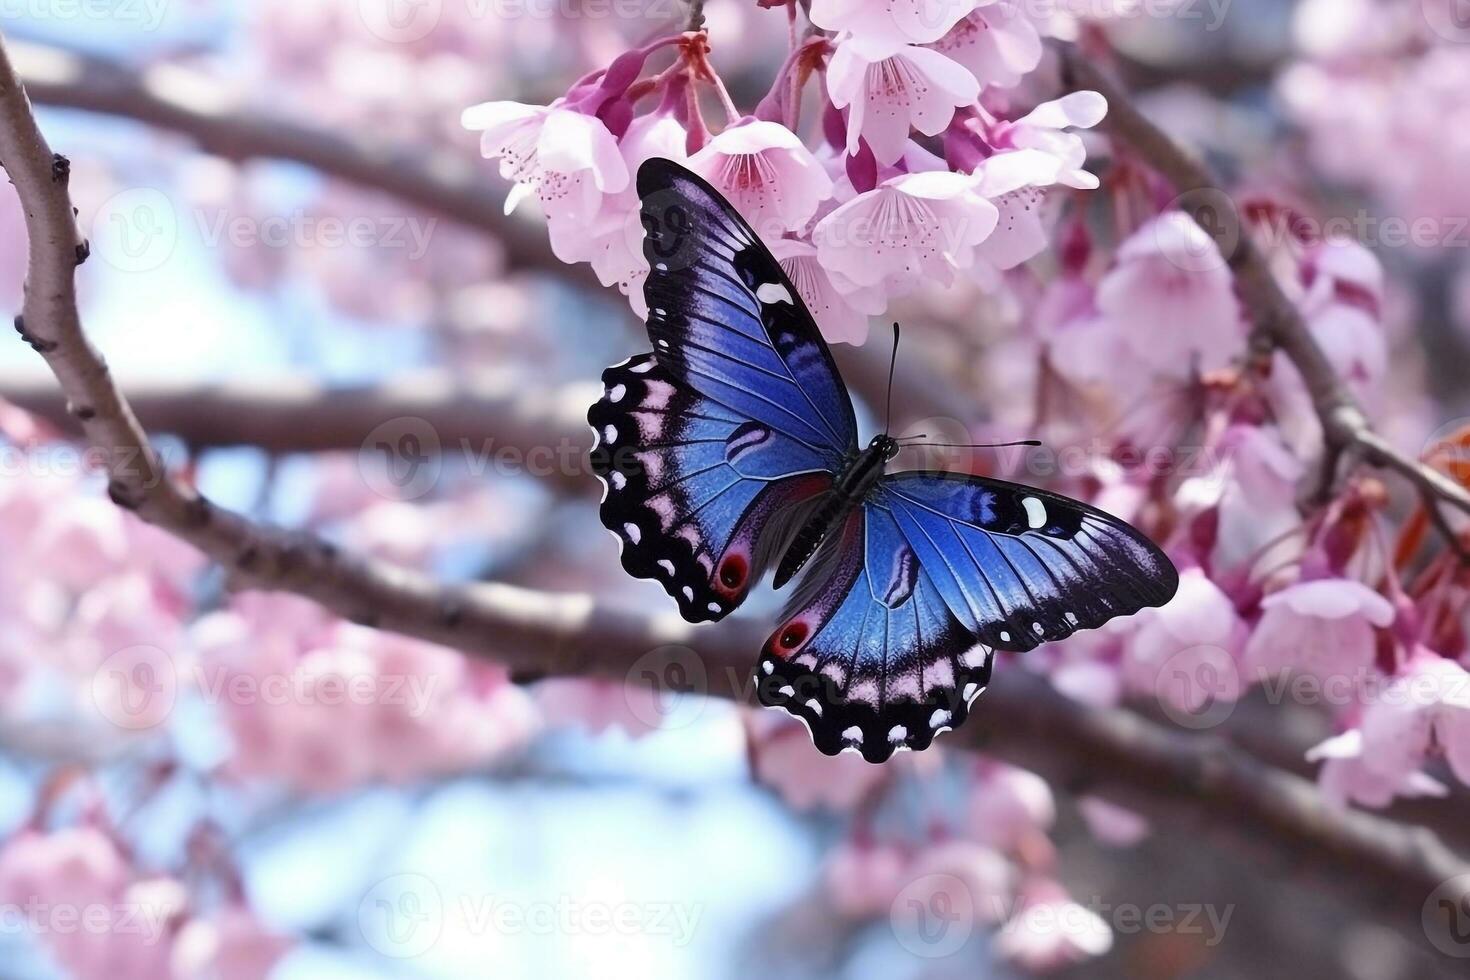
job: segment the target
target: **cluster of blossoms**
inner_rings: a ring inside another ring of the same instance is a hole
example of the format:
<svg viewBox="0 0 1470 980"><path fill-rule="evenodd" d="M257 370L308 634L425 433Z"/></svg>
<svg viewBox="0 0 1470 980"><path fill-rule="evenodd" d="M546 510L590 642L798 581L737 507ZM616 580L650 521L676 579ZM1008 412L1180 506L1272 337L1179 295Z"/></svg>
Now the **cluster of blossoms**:
<svg viewBox="0 0 1470 980"><path fill-rule="evenodd" d="M1425 256L1440 248L1464 249L1470 242L1470 194L1462 177L1470 163L1470 144L1463 136L1470 111L1462 94L1470 84L1470 29L1456 0L1304 0L1296 9L1295 36L1299 56L1280 77L1278 88L1290 117L1305 131L1313 162L1328 178L1369 189L1385 212L1421 229L1408 239ZM1458 326L1470 333L1470 311L1460 311ZM1470 265L1462 264L1462 273L1470 282Z"/></svg>
<svg viewBox="0 0 1470 980"><path fill-rule="evenodd" d="M247 907L234 872L216 867L217 895L199 893L180 874L143 868L113 829L95 815L81 825L57 829L35 826L22 829L0 846L0 903L5 907L8 929L22 925L44 944L57 965L74 977L112 976L125 980L189 980L204 976L227 980L263 980L291 947L290 941L266 928Z"/></svg>
<svg viewBox="0 0 1470 980"><path fill-rule="evenodd" d="M861 343L869 316L924 284L948 285L962 278L988 283L1040 252L1046 244L1042 202L1056 190L1096 188L1098 180L1083 168L1086 151L1078 133L1100 122L1107 106L1097 93L1080 92L1018 112L1015 86L1043 60L1040 26L1013 0L919 5L816 2L806 32L792 30L790 50L768 94L747 114L736 108L712 62L707 34L665 36L621 55L545 106L502 101L480 104L464 112L464 126L482 133L481 150L514 185L506 210L533 195L544 213L552 248L564 262L589 262L604 285L616 284L641 314L644 264L634 174L644 161L657 156L682 162L722 192L770 246L829 340ZM819 102L810 142L801 138L800 116L809 84ZM713 133L699 96L706 85L717 95L724 123Z"/></svg>

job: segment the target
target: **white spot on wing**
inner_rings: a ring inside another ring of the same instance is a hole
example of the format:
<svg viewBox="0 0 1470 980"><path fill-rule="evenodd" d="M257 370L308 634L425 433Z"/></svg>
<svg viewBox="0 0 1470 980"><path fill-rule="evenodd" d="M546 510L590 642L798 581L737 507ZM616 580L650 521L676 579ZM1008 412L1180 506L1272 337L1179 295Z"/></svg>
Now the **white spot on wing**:
<svg viewBox="0 0 1470 980"><path fill-rule="evenodd" d="M972 682L965 685L962 694L963 699L968 703L972 701L979 693L979 688L977 684Z"/></svg>
<svg viewBox="0 0 1470 980"><path fill-rule="evenodd" d="M902 725L896 725L888 732L888 740L892 743L899 743L904 741L908 735L906 727Z"/></svg>
<svg viewBox="0 0 1470 980"><path fill-rule="evenodd" d="M626 386L622 384L618 384L609 390L607 396L609 401L613 403L617 403L621 401L626 394Z"/></svg>
<svg viewBox="0 0 1470 980"><path fill-rule="evenodd" d="M950 721L951 715L949 711L942 709L936 709L929 719L929 727L936 729L946 724Z"/></svg>
<svg viewBox="0 0 1470 980"><path fill-rule="evenodd" d="M614 489L621 490L627 485L627 478L625 474L619 471L613 471L610 475L610 482Z"/></svg>
<svg viewBox="0 0 1470 980"><path fill-rule="evenodd" d="M768 660L761 663L761 669L764 674L769 675L774 671L774 663Z"/></svg>
<svg viewBox="0 0 1470 980"><path fill-rule="evenodd" d="M616 441L617 437L617 430L614 425L608 424L604 430L605 441L610 444Z"/></svg>
<svg viewBox="0 0 1470 980"><path fill-rule="evenodd" d="M624 524L624 530L629 540L636 546L641 540L641 531L636 524L630 522Z"/></svg>
<svg viewBox="0 0 1470 980"><path fill-rule="evenodd" d="M863 740L863 732L859 726L854 725L844 730L841 735L844 740L855 745L860 745Z"/></svg>
<svg viewBox="0 0 1470 980"><path fill-rule="evenodd" d="M815 699L808 699L805 705L812 710L819 718L822 714L822 705Z"/></svg>
<svg viewBox="0 0 1470 980"><path fill-rule="evenodd" d="M1047 515L1045 506L1039 498L1032 496L1023 497L1022 503L1026 511L1028 524L1031 529L1039 529L1045 526L1047 522Z"/></svg>
<svg viewBox="0 0 1470 980"><path fill-rule="evenodd" d="M654 364L653 360L649 360L632 367L630 371L636 374L645 374L653 368Z"/></svg>
<svg viewBox="0 0 1470 980"><path fill-rule="evenodd" d="M767 283L759 286L756 292L757 299L764 304L772 304L778 302L783 302L794 305L790 294L784 285L773 283Z"/></svg>
<svg viewBox="0 0 1470 980"><path fill-rule="evenodd" d="M676 568L672 561L665 559L660 559L657 563L669 576L673 576L676 572Z"/></svg>
<svg viewBox="0 0 1470 980"><path fill-rule="evenodd" d="M1004 642L1009 642L1011 638L1009 632L1002 630L999 635L1000 639Z"/></svg>

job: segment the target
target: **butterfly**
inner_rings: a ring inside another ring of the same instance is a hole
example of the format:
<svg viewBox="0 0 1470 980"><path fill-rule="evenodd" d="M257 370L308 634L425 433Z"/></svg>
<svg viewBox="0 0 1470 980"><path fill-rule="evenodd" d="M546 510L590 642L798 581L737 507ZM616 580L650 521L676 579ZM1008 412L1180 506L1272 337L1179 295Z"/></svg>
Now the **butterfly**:
<svg viewBox="0 0 1470 980"><path fill-rule="evenodd" d="M644 285L651 350L604 371L602 397L587 413L596 436L591 465L605 486L599 517L621 543L621 563L629 574L661 583L688 622L719 621L736 609L772 565L777 589L807 569L756 663L756 695L805 721L817 748L830 756L849 749L878 764L900 748L925 749L939 732L958 727L990 680L994 650L1021 652L1169 600L1177 590L1178 572L1158 547L1128 524L1098 509L1054 493L963 473L940 471L886 472L901 446L885 432L860 449L853 405L828 348L796 288L747 222L706 181L671 161L652 158L636 175L649 275Z"/></svg>

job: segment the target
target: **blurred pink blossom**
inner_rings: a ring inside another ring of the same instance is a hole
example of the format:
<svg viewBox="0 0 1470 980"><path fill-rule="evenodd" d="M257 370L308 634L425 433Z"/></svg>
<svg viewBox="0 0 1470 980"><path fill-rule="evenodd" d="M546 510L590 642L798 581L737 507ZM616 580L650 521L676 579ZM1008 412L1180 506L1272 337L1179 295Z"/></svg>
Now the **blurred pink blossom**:
<svg viewBox="0 0 1470 980"><path fill-rule="evenodd" d="M1141 611L1132 622L1134 632L1125 647L1123 678L1133 692L1146 696L1157 697L1168 706L1190 713L1198 712L1213 700L1230 702L1239 698L1244 688L1237 664L1249 631L1228 596L1199 568L1182 571L1178 592L1170 602L1160 608Z"/></svg>
<svg viewBox="0 0 1470 980"><path fill-rule="evenodd" d="M751 759L756 780L775 790L790 806L798 810L821 808L843 810L852 808L889 778L888 767L873 766L854 753L826 757L815 748L802 725L772 712L759 712L747 716Z"/></svg>
<svg viewBox="0 0 1470 980"><path fill-rule="evenodd" d="M1113 847L1131 847L1146 838L1150 831L1149 821L1139 813L1096 796L1085 796L1078 799L1078 808L1093 835L1098 840Z"/></svg>
<svg viewBox="0 0 1470 980"><path fill-rule="evenodd" d="M1318 775L1318 785L1325 797L1340 806L1354 803L1373 808L1385 808L1396 798L1443 797L1449 792L1446 786L1414 767L1386 773L1364 764L1364 737L1360 729L1350 729L1315 746L1306 753L1307 761L1323 763Z"/></svg>
<svg viewBox="0 0 1470 980"><path fill-rule="evenodd" d="M174 943L170 964L172 980L195 980L202 977L211 980L265 980L281 957L291 948L291 941L268 930L250 910L242 904L231 903L207 918L193 918L182 927Z"/></svg>
<svg viewBox="0 0 1470 980"><path fill-rule="evenodd" d="M1454 775L1463 783L1470 784L1470 675L1461 665L1423 649L1414 656L1395 679L1365 707L1360 727L1363 741L1361 760L1368 769L1385 776L1397 776L1420 769L1432 749L1442 754Z"/></svg>
<svg viewBox="0 0 1470 980"><path fill-rule="evenodd" d="M965 820L966 831L980 842L1001 851L1011 851L1050 828L1055 819L1055 804L1049 785L1042 778L1027 770L991 760L982 760L974 767Z"/></svg>
<svg viewBox="0 0 1470 980"><path fill-rule="evenodd" d="M1215 242L1185 213L1170 210L1141 228L1119 247L1115 266L1098 284L1097 303L1103 317L1123 338L1136 357L1159 374L1178 378L1223 367L1244 350L1246 332L1228 267Z"/></svg>
<svg viewBox="0 0 1470 980"><path fill-rule="evenodd" d="M1104 954L1111 949L1113 941L1111 929L1098 914L1074 901L1060 884L1049 880L1032 880L1023 887L1015 915L1002 927L996 939L996 949L1004 957L1031 971L1044 972Z"/></svg>
<svg viewBox="0 0 1470 980"><path fill-rule="evenodd" d="M1296 584L1270 595L1262 601L1263 616L1255 628L1246 649L1246 664L1253 675L1260 679L1291 670L1320 678L1343 677L1357 681L1366 677L1376 658L1375 628L1387 628L1394 619L1393 607L1386 598L1359 582L1342 579L1325 579Z"/></svg>
<svg viewBox="0 0 1470 980"><path fill-rule="evenodd" d="M843 914L856 919L876 917L887 913L895 897L907 882L908 856L901 850L891 845L858 841L846 841L835 846L828 856L824 871L824 881L834 906Z"/></svg>

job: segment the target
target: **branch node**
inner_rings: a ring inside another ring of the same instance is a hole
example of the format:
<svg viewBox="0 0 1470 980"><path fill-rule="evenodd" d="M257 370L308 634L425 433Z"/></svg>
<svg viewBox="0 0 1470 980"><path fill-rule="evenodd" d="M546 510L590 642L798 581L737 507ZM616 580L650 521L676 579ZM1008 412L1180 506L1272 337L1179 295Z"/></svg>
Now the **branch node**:
<svg viewBox="0 0 1470 980"><path fill-rule="evenodd" d="M51 178L54 183L68 184L72 167L69 160L64 154L52 154Z"/></svg>

